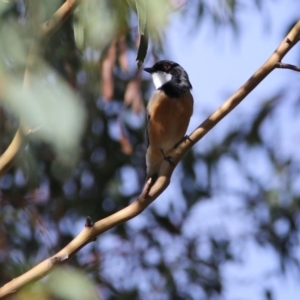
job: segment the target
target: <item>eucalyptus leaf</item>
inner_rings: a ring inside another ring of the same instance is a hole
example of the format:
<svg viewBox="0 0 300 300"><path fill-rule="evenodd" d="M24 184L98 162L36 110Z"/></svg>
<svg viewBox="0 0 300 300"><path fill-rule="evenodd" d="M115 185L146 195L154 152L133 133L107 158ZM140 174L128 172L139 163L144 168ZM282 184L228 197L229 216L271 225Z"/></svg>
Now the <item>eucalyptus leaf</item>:
<svg viewBox="0 0 300 300"><path fill-rule="evenodd" d="M7 0L1 0L0 3L0 14L1 14L7 10L10 9L13 4Z"/></svg>
<svg viewBox="0 0 300 300"><path fill-rule="evenodd" d="M137 60L138 67L139 69L142 65L145 59L147 53L148 45L148 34L146 33L145 35L141 35L140 39L140 43L138 51L136 60Z"/></svg>
<svg viewBox="0 0 300 300"><path fill-rule="evenodd" d="M146 0L136 0L136 5L138 17L138 21L139 27L138 25L140 35L144 35L145 33L147 18L147 7Z"/></svg>
<svg viewBox="0 0 300 300"><path fill-rule="evenodd" d="M52 273L51 273L46 283L46 285L50 291L60 299L71 300L81 299L94 300L100 300L99 295L97 291L96 284L85 274L79 270L72 268L58 268Z"/></svg>
<svg viewBox="0 0 300 300"><path fill-rule="evenodd" d="M84 49L85 44L84 33L84 25L82 23L76 22L74 24L74 33L76 45L78 49L82 52Z"/></svg>
<svg viewBox="0 0 300 300"><path fill-rule="evenodd" d="M76 45L82 52L87 46L94 48L98 50L103 50L111 40L115 33L116 29L116 25L117 21L115 15L113 15L105 4L105 3L94 0L83 2L76 12L76 19L74 28L74 32L75 36Z"/></svg>
<svg viewBox="0 0 300 300"><path fill-rule="evenodd" d="M30 74L31 86L25 89L22 88L22 78L10 78L7 74L7 84L4 90L4 104L16 115L21 117L27 129L41 128L30 137L50 143L57 151L68 151L75 152L78 150L78 146L83 130L85 118L85 112L80 100L69 86L50 68L40 62L39 67L39 71L35 74Z"/></svg>

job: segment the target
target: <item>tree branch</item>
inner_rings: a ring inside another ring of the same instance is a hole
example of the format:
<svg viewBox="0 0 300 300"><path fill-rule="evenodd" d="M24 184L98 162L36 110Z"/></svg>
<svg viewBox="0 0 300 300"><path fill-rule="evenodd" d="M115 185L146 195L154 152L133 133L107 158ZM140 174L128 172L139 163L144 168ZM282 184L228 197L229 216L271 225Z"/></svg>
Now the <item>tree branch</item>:
<svg viewBox="0 0 300 300"><path fill-rule="evenodd" d="M79 4L83 0L67 0L54 14L49 20L42 24L40 29L39 36L42 39L46 39L50 37L65 21ZM7 149L0 157L0 178L13 166L17 158L24 148L26 143L25 135L22 134L22 128L21 123L14 138L11 143ZM24 77L23 88L25 89L29 86L30 78L30 73L33 62L34 63L36 56L35 50L32 48L28 56L28 61L25 72Z"/></svg>
<svg viewBox="0 0 300 300"><path fill-rule="evenodd" d="M0 159L0 178L12 167L20 152L25 146L26 144L26 140L20 128L17 131L13 140L9 146L6 150L1 156Z"/></svg>
<svg viewBox="0 0 300 300"><path fill-rule="evenodd" d="M0 289L0 299L9 295L27 284L35 281L49 273L56 263L66 262L84 246L95 239L97 236L111 228L116 226L134 217L139 214L165 190L169 184L171 176L175 166L165 162L162 167L160 175L153 186L151 183L151 179L147 182L138 198L128 206L104 219L97 222L93 225L91 220L87 220L86 225L82 231L64 248L52 257L45 260L27 272L8 283ZM179 145L171 154L175 163L178 163L189 149L205 135L243 100L266 76L276 68L277 64L295 44L299 41L300 31L300 21L298 21L284 40L266 62L250 77L248 81L243 85L197 128L193 131L189 138L194 142L187 140Z"/></svg>
<svg viewBox="0 0 300 300"><path fill-rule="evenodd" d="M276 67L277 68L290 69L295 71L300 72L300 67L298 66L292 65L290 64L286 64L281 62L277 62Z"/></svg>
<svg viewBox="0 0 300 300"><path fill-rule="evenodd" d="M62 24L66 21L76 8L82 1L83 0L66 0L64 4L58 9L50 19L43 24L42 25L39 34L40 38L44 39L48 38L56 31L60 28Z"/></svg>

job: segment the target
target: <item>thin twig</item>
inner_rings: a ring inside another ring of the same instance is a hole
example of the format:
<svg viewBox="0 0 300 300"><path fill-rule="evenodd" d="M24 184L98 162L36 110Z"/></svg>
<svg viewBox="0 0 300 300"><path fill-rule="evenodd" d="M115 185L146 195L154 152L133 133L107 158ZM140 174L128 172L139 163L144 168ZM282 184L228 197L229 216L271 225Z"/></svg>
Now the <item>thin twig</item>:
<svg viewBox="0 0 300 300"><path fill-rule="evenodd" d="M289 69L299 72L300 72L300 67L298 66L293 65L280 62L277 62L276 67L276 68Z"/></svg>

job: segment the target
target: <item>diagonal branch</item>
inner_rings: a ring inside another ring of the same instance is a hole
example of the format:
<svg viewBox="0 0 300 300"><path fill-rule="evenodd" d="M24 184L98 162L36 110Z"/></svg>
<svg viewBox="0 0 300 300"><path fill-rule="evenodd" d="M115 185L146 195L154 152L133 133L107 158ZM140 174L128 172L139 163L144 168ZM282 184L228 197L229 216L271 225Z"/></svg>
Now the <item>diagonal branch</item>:
<svg viewBox="0 0 300 300"><path fill-rule="evenodd" d="M190 136L191 140L195 143L199 141L203 137L220 121L239 104L242 100L272 72L277 66L278 62L280 62L287 53L299 42L300 36L300 19L280 44L274 52L269 58L250 78L211 115L197 128L194 130ZM186 145L182 145L176 149L176 161L178 162L186 153L192 146L190 143Z"/></svg>
<svg viewBox="0 0 300 300"><path fill-rule="evenodd" d="M39 34L40 38L45 39L50 37L54 32L58 30L61 26L69 17L77 7L82 1L83 0L66 0L64 4L54 13L52 17L41 26Z"/></svg>
<svg viewBox="0 0 300 300"><path fill-rule="evenodd" d="M54 14L49 20L42 24L40 29L39 36L42 39L46 39L50 37L54 32L60 28L60 27L71 14L74 10L80 3L83 0L67 0ZM26 140L24 135L22 133L22 125L20 124L19 128L14 138L11 143L7 149L0 157L0 178L13 166L17 158L24 148L26 144ZM36 53L32 48L29 54L28 61L25 72L24 77L23 89L28 87L30 79L30 73L32 65L34 62L36 57Z"/></svg>
<svg viewBox="0 0 300 300"><path fill-rule="evenodd" d="M25 285L35 281L49 273L55 264L66 262L83 247L90 242L94 240L97 236L111 228L116 226L134 217L139 214L151 203L168 187L172 173L175 167L167 163L164 163L159 177L152 187L151 180L147 182L143 190L136 200L123 209L104 219L97 222L93 225L90 219L87 220L85 228L64 248L52 257L45 260L27 272L8 283L0 289L0 299L13 293ZM300 32L300 20L292 29L288 35L266 62L249 78L250 79L230 97L212 114L197 128L191 133L190 138L193 142L187 140L179 145L171 154L176 164L180 161L187 151L216 125L244 99L258 84L262 82L267 75L275 69L277 64L292 48L299 40Z"/></svg>

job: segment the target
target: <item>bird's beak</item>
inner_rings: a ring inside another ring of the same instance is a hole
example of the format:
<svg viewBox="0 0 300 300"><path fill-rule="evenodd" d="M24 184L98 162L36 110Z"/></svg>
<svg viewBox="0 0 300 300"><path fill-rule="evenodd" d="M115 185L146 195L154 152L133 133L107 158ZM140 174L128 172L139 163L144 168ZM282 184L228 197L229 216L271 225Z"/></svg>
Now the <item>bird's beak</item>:
<svg viewBox="0 0 300 300"><path fill-rule="evenodd" d="M143 70L151 74L154 72L153 68L144 68Z"/></svg>

